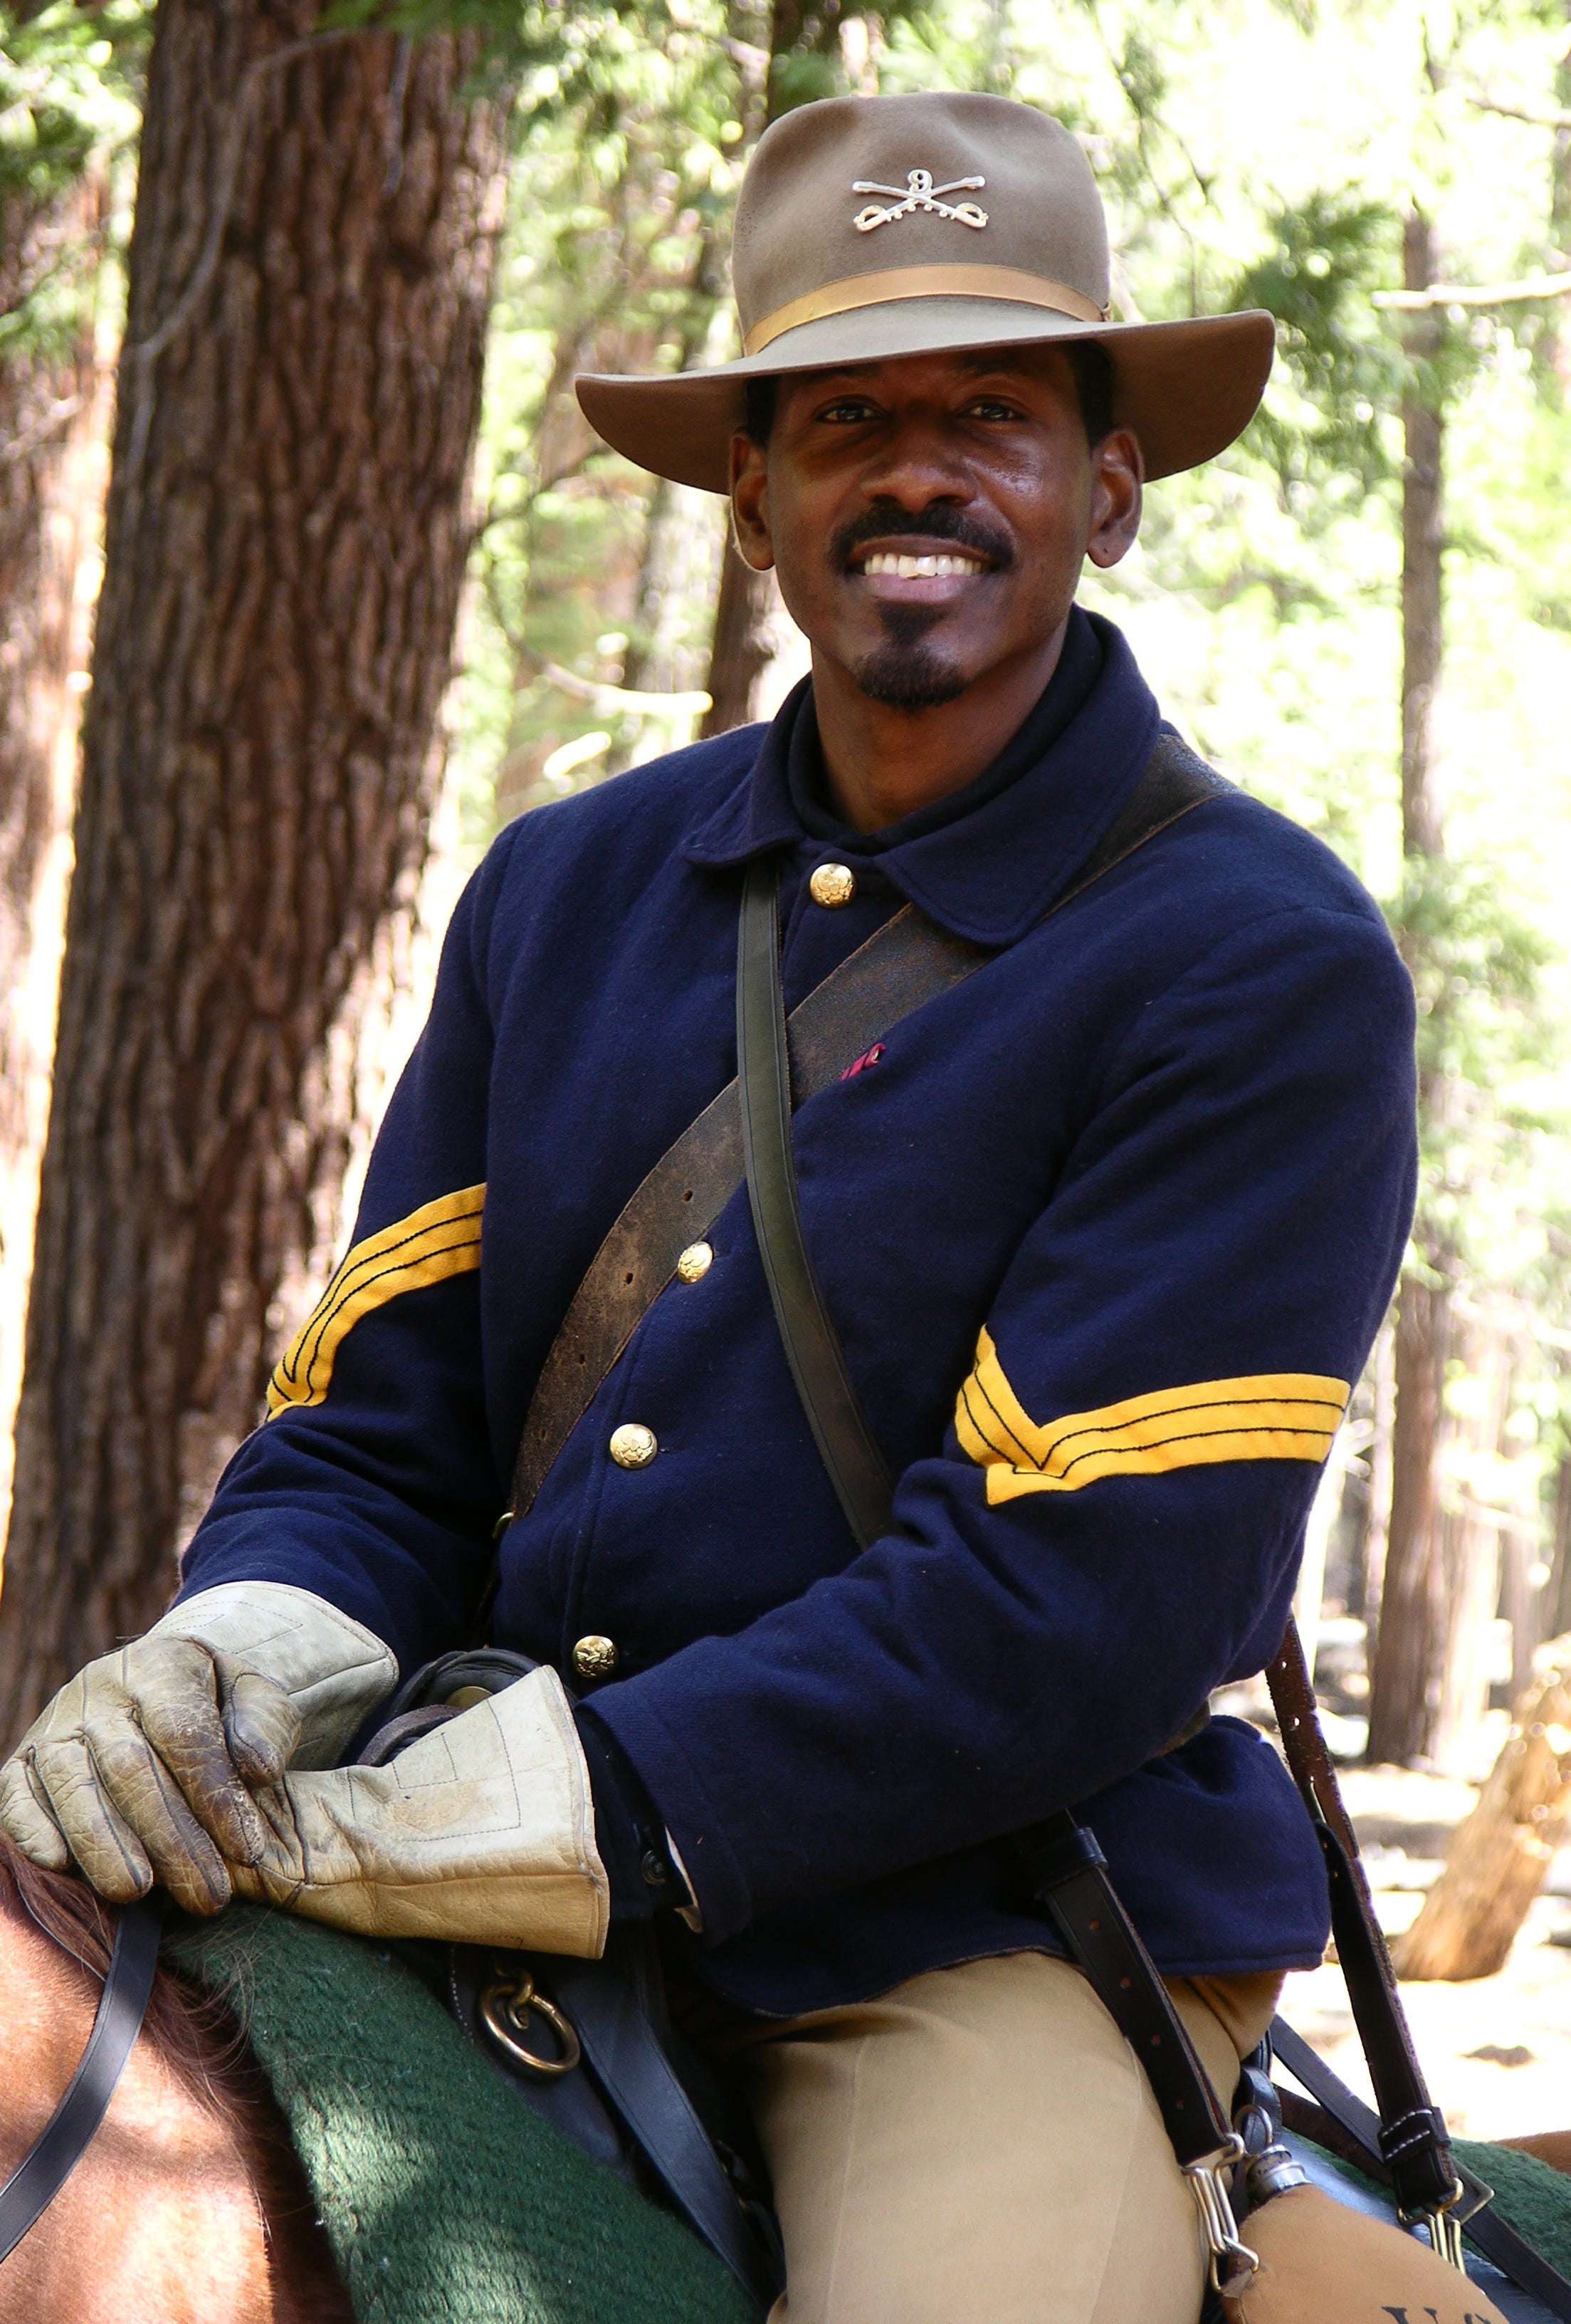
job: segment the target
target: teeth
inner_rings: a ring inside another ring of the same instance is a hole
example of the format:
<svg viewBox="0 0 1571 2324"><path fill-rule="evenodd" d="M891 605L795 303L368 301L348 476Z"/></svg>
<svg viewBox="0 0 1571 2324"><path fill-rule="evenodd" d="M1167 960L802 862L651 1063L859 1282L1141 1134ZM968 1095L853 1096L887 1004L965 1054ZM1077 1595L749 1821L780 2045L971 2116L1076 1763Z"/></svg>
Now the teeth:
<svg viewBox="0 0 1571 2324"><path fill-rule="evenodd" d="M977 574L983 569L980 560L964 555L946 554L914 556L890 553L880 553L868 558L863 569L868 575L887 575L905 578Z"/></svg>

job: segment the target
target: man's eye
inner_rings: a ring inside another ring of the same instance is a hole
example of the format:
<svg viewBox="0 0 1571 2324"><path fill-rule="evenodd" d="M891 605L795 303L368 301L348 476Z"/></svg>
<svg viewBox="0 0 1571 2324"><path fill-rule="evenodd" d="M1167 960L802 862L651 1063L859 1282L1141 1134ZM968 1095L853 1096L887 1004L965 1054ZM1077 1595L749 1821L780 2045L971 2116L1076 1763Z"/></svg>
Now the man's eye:
<svg viewBox="0 0 1571 2324"><path fill-rule="evenodd" d="M841 424L854 424L864 420L872 415L872 406L862 400L846 399L827 407L820 415L821 419Z"/></svg>
<svg viewBox="0 0 1571 2324"><path fill-rule="evenodd" d="M1010 421L1017 420L1021 416L1017 409L1002 399L993 398L979 398L969 407L970 416L996 421Z"/></svg>

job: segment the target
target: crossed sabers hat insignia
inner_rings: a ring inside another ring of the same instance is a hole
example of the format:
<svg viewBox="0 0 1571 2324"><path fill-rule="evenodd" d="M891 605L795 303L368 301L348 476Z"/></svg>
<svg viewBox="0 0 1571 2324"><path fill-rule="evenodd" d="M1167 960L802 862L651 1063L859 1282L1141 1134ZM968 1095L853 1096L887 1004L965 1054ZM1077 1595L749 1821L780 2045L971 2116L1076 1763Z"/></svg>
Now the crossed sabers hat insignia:
<svg viewBox="0 0 1571 2324"><path fill-rule="evenodd" d="M908 171L905 190L872 181L854 180L850 190L861 194L880 194L890 198L889 208L868 203L852 221L858 232L866 233L921 209L978 229L987 226L988 215L974 202L967 201L951 206L939 198L962 189L983 189L987 180L980 175L967 176L935 188L931 171L914 168Z"/></svg>

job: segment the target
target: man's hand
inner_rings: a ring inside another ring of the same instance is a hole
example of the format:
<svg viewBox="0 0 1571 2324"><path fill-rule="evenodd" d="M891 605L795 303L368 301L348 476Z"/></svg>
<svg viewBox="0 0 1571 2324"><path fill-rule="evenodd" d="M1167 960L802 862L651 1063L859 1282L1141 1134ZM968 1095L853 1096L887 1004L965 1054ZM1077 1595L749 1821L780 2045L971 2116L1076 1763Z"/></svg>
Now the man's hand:
<svg viewBox="0 0 1571 2324"><path fill-rule="evenodd" d="M219 1911L233 1892L229 1866L255 1864L267 1849L267 1830L252 1794L279 1786L289 1766L329 1762L398 1678L394 1657L370 1631L311 1593L279 1583L224 1584L176 1608L142 1638L90 1665L60 1691L0 1770L0 1823L33 1862L58 1871L73 1860L97 1891L113 1901L127 1902L160 1880L185 1910L205 1914Z"/></svg>
<svg viewBox="0 0 1571 2324"><path fill-rule="evenodd" d="M412 1742L384 1767L342 1766L322 1774L292 1772L254 1803L269 1830L262 1852L233 1866L235 1890L356 1932L528 1947L594 1959L603 1951L609 1923L609 1882L596 1846L589 1775L565 1690L555 1671L544 1666Z"/></svg>

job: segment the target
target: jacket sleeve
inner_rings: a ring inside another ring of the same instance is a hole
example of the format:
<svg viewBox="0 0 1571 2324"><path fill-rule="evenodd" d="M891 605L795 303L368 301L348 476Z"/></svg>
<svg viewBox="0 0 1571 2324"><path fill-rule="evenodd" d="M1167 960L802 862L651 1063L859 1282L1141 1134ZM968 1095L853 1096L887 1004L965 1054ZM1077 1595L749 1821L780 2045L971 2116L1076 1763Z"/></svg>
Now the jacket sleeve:
<svg viewBox="0 0 1571 2324"><path fill-rule="evenodd" d="M392 1097L373 1149L353 1243L319 1302L280 1360L267 1388L268 1416L234 1454L182 1561L182 1596L232 1580L269 1579L308 1588L357 1618L390 1646L403 1669L461 1639L488 1572L492 1529L505 1498L485 1421L479 1296L492 1038L482 973L487 934L510 841L504 834L459 900L444 946L429 1020Z"/></svg>
<svg viewBox="0 0 1571 2324"><path fill-rule="evenodd" d="M1281 1639L1319 1470L1391 1292L1410 1215L1416 1170L1410 984L1373 914L1302 907L1270 915L1221 937L1123 1034L1052 1194L996 1291L942 1452L900 1479L894 1530L839 1572L730 1637L702 1639L655 1667L597 1692L593 1706L646 1784L694 1880L708 1936L721 1941L758 1916L1000 1835L1119 1783L1158 1755L1219 1684L1261 1669Z"/></svg>

